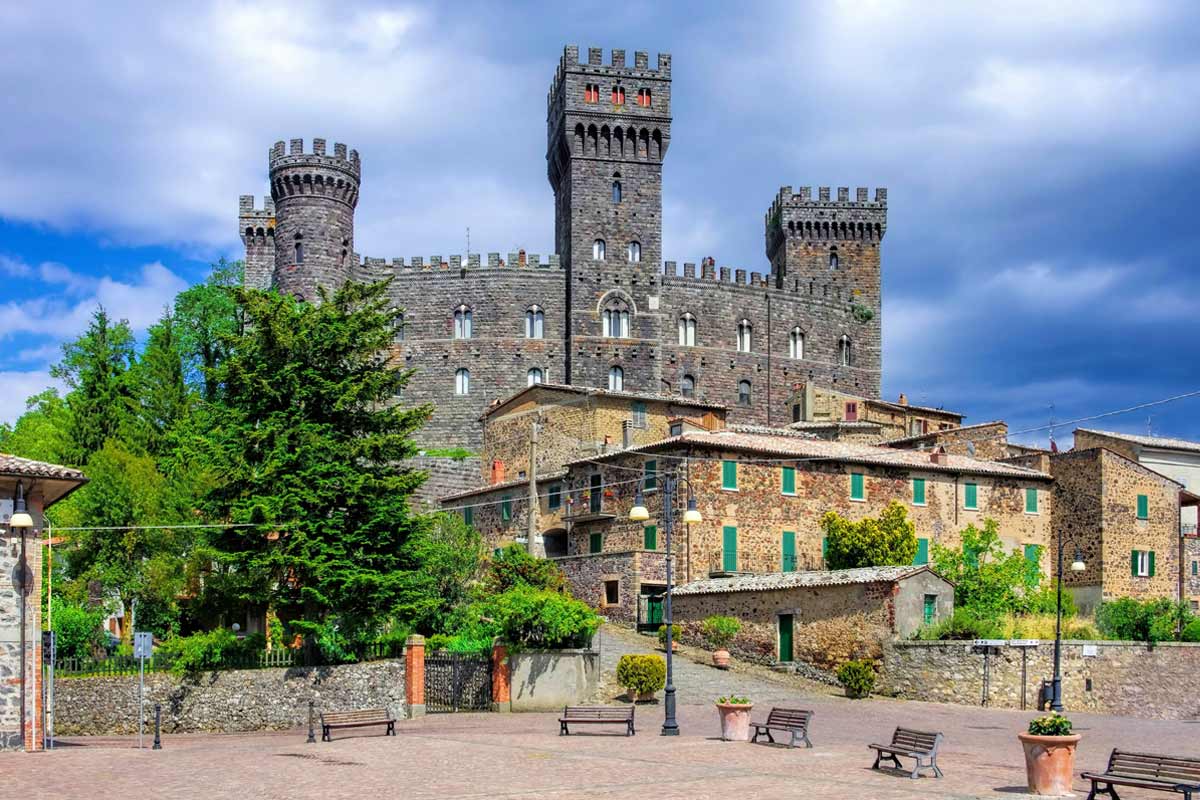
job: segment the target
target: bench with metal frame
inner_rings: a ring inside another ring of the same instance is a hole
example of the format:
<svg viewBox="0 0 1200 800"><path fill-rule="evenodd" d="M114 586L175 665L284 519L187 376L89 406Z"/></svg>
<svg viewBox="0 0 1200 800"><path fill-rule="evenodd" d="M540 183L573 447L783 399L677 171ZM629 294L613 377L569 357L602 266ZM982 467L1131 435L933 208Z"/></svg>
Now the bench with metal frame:
<svg viewBox="0 0 1200 800"><path fill-rule="evenodd" d="M1200 758L1131 752L1114 749L1111 753L1107 768L1103 773L1083 772L1081 777L1092 782L1088 800L1093 800L1099 795L1107 795L1115 800L1119 800L1119 795L1114 787L1119 785L1181 794L1187 800L1200 796Z"/></svg>
<svg viewBox="0 0 1200 800"><path fill-rule="evenodd" d="M612 724L626 726L626 736L635 735L634 718L635 708L631 704L628 708L604 706L565 706L562 717L558 720L560 724L560 735L570 735L569 724Z"/></svg>
<svg viewBox="0 0 1200 800"><path fill-rule="evenodd" d="M790 732L790 740L789 747L796 747L798 740L803 742L807 748L813 748L807 732L813 714L811 710L772 707L765 722L759 723L751 721L751 725L755 730L750 743L756 743L760 734L765 734L768 742L774 744L775 740L772 735L772 730Z"/></svg>
<svg viewBox="0 0 1200 800"><path fill-rule="evenodd" d="M879 769L881 758L890 758L897 769L904 769L897 756L913 757L915 763L909 776L914 779L918 778L922 770L932 769L934 777L942 778L942 773L936 762L937 752L943 737L941 732L923 731L897 726L890 744L870 744L868 748L876 750L876 757L872 769Z"/></svg>
<svg viewBox="0 0 1200 800"><path fill-rule="evenodd" d="M385 708L336 712L321 712L322 741L331 741L331 730L335 729L363 727L378 725L387 725L386 735L395 736L395 720Z"/></svg>

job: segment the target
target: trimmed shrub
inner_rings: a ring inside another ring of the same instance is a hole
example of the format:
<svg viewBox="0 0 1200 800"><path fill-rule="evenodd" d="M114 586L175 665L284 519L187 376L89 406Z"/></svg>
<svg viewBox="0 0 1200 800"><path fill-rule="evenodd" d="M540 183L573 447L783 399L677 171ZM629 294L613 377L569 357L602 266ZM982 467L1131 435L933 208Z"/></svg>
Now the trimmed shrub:
<svg viewBox="0 0 1200 800"><path fill-rule="evenodd" d="M838 669L836 674L839 681L845 689L848 697L855 698L866 698L873 689L876 678L874 663L868 659L859 659L845 662Z"/></svg>
<svg viewBox="0 0 1200 800"><path fill-rule="evenodd" d="M1047 736L1066 736L1071 734L1072 726L1070 720L1056 712L1032 719L1029 724L1028 733L1032 735Z"/></svg>
<svg viewBox="0 0 1200 800"><path fill-rule="evenodd" d="M702 635L712 650L723 650L728 648L734 640L741 627L739 620L728 616L713 615L707 618L702 625Z"/></svg>
<svg viewBox="0 0 1200 800"><path fill-rule="evenodd" d="M600 619L588 605L567 595L548 590L536 590L526 586L520 586L481 602L476 609L481 619L487 619L490 627L509 645L515 648L546 649L578 648L587 647L600 624Z"/></svg>
<svg viewBox="0 0 1200 800"><path fill-rule="evenodd" d="M617 682L621 686L641 694L659 691L665 686L666 670L665 660L661 656L650 654L641 655L627 654L619 659L616 672Z"/></svg>

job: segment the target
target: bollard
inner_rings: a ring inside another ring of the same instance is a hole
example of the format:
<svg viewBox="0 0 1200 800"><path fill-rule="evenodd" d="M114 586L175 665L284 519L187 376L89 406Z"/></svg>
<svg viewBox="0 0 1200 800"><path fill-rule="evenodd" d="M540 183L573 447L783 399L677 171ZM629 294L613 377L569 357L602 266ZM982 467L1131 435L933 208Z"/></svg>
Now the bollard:
<svg viewBox="0 0 1200 800"><path fill-rule="evenodd" d="M309 716L308 714L309 724L308 737L305 743L316 743L314 724L314 701L310 700L309 703Z"/></svg>
<svg viewBox="0 0 1200 800"><path fill-rule="evenodd" d="M152 750L161 750L162 748L160 733L161 723L161 704L155 704L155 729Z"/></svg>

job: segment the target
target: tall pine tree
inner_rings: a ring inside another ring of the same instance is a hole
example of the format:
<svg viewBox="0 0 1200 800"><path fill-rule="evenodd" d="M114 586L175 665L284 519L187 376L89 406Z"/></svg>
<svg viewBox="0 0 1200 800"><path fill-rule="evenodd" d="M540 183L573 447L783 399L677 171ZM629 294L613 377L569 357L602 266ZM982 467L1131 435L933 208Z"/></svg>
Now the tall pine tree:
<svg viewBox="0 0 1200 800"><path fill-rule="evenodd" d="M92 454L101 449L106 441L117 434L128 408L128 390L124 378L134 359L134 338L126 320L113 321L101 306L94 313L87 331L75 341L63 345L63 360L51 368L51 375L63 381L69 390L65 400L70 413L69 430L70 437L69 462L75 464L84 464Z"/></svg>

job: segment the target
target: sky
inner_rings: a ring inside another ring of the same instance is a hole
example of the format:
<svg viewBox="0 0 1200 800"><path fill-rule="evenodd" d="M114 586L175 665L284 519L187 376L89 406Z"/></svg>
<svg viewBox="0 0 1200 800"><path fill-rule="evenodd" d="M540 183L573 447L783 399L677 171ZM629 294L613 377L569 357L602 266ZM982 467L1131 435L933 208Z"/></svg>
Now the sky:
<svg viewBox="0 0 1200 800"><path fill-rule="evenodd" d="M1200 4L1172 2L957 2L525 3L237 2L0 3L0 110L5 121L0 160L0 422L16 419L27 397L49 385L62 342L80 334L98 303L143 333L178 291L204 278L213 260L238 257L237 196L267 194L267 149L278 139L322 137L360 150L364 175L356 222L356 248L369 257L465 253L468 226L472 252L553 251L553 204L545 169L545 98L564 45L673 53L673 131L664 169L664 258L767 271L762 217L781 185L889 188L889 227L883 246L884 395L962 411L968 423L1003 418L1017 431L1058 421L1057 441L1069 445L1072 420L1199 390L1200 238L1194 196L1200 166ZM1200 396L1087 423L1094 427L1200 439ZM1045 431L1015 437L1045 445Z"/></svg>

